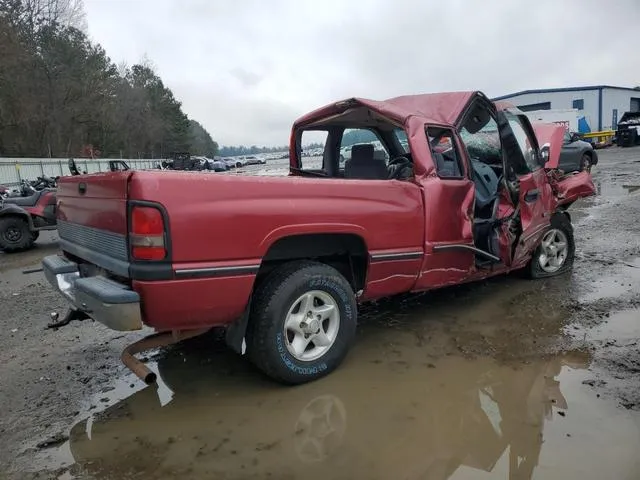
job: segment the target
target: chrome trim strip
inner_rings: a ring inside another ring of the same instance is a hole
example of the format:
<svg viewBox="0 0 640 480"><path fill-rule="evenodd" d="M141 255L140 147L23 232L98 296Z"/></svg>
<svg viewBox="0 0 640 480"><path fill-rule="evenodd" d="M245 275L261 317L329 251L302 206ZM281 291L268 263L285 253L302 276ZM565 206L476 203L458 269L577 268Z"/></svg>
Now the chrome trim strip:
<svg viewBox="0 0 640 480"><path fill-rule="evenodd" d="M376 262L394 260L396 261L418 259L423 257L423 251L417 251L415 252L386 253L376 254L371 254L371 261Z"/></svg>

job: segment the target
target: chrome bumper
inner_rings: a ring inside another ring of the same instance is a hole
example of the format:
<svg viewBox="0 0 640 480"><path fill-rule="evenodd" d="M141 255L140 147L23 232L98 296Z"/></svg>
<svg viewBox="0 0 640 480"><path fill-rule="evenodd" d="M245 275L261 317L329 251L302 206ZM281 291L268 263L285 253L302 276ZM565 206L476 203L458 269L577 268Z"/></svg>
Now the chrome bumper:
<svg viewBox="0 0 640 480"><path fill-rule="evenodd" d="M43 270L48 282L62 294L77 309L86 313L93 319L114 330L123 331L138 330L142 328L142 321L139 295L124 285L102 276L80 277L77 264L59 255L52 255L44 258L42 262Z"/></svg>

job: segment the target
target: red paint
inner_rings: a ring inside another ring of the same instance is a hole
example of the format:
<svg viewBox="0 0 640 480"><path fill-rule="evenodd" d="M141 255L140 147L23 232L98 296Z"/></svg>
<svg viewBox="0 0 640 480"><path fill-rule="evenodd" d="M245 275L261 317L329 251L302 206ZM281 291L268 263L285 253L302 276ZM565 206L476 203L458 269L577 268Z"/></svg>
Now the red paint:
<svg viewBox="0 0 640 480"><path fill-rule="evenodd" d="M566 128L553 124L533 123L533 127L541 150L549 149L549 157L545 165L545 168L550 169L554 169L558 168L558 164L563 143L563 138Z"/></svg>
<svg viewBox="0 0 640 480"><path fill-rule="evenodd" d="M134 281L132 287L141 297L144 319L146 324L159 330L197 328L209 325L222 325L230 323L241 315L249 298L255 278L254 274L242 276L163 281Z"/></svg>
<svg viewBox="0 0 640 480"><path fill-rule="evenodd" d="M173 270L214 269L221 267L258 267L271 246L280 239L301 234L324 233L352 234L361 238L370 254L363 300L409 291L419 291L476 280L504 273L526 265L555 210L595 191L589 173L583 173L564 178L550 167L559 151L557 126L535 126L539 143L549 149L550 163L519 178L520 188L519 208L523 230L513 254L514 234L509 232L506 223L500 226L497 242L501 263L488 268L477 267L474 253L462 250L438 251L438 247L456 245L474 246L473 226L475 187L469 176L469 159L464 157L466 178L454 180L438 178L424 130L429 125L445 126L457 131L456 123L471 103L480 97L475 91L398 97L385 101L354 99L330 104L306 115L295 122L292 131L290 160L293 167L299 167L295 152L297 130L354 107L363 106L405 127L414 163L415 178L411 181L322 178L297 175L293 170L288 177L259 177L167 171L131 171L69 177L60 180L60 219L118 233L127 233L126 200L145 200L161 204L167 212ZM158 329L187 328L226 324L237 318L244 310L254 286L254 273L237 276L133 282L133 287L142 297L145 322ZM507 192L501 191L497 219L508 219L516 208ZM456 133L455 140L463 158L467 153ZM80 194L78 188L80 182L87 184L86 194ZM414 256L395 259L390 255L400 253ZM537 198L526 197L532 191L538 191ZM500 103L496 110L512 106Z"/></svg>
<svg viewBox="0 0 640 480"><path fill-rule="evenodd" d="M58 219L121 234L127 234L126 202L127 198L128 182L133 171L114 173L109 172L75 176L68 176L59 178L57 195L58 199ZM86 184L86 193L80 193L80 184Z"/></svg>
<svg viewBox="0 0 640 480"><path fill-rule="evenodd" d="M327 179L306 177L267 177L203 174L194 172L154 171L141 171L133 174L130 184L130 198L159 202L166 208L169 218L172 247L172 257L175 264L261 259L276 240L287 236L304 233L351 233L361 237L370 251L391 248L421 250L424 219L420 187L409 182L384 182L373 180L331 180L328 188Z"/></svg>

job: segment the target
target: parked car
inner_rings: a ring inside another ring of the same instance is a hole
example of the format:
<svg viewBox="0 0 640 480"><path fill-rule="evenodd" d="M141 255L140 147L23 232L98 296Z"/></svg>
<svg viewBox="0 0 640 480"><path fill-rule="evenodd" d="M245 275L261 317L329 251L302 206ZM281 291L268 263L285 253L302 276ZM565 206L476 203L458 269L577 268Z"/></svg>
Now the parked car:
<svg viewBox="0 0 640 480"><path fill-rule="evenodd" d="M247 156L245 160L245 164L248 165L257 165L266 164L266 160L264 159L253 156Z"/></svg>
<svg viewBox="0 0 640 480"><path fill-rule="evenodd" d="M126 365L149 384L156 376L132 354L203 333L215 326L225 326L228 345L239 353L248 355L258 368L275 380L289 384L307 383L330 373L342 363L355 338L358 303L405 292L419 292L523 270L535 279L562 274L571 268L575 251L573 228L567 210L578 198L594 194L595 189L588 170L569 175L558 169L563 133L562 126L540 124L534 129L524 113L504 102L494 104L481 92L460 92L398 97L384 101L350 99L330 104L298 119L292 127L289 177L184 175L176 172L134 171L93 174L60 179L58 194L62 254L45 257L42 267L49 282L73 303L67 318L92 318L114 330L139 330L144 324L162 332L129 346L121 356ZM338 166L342 134L345 128L370 129L385 148L388 160L375 157L373 144L353 145L349 160ZM319 164L301 155L303 133L325 131L328 145Z"/></svg>
<svg viewBox="0 0 640 480"><path fill-rule="evenodd" d="M211 159L207 157L202 157L204 166L204 169L212 170L216 172L223 172L229 170L229 166L224 162L220 159Z"/></svg>
<svg viewBox="0 0 640 480"><path fill-rule="evenodd" d="M590 171L592 167L598 163L598 156L596 151L593 147L591 143L582 140L579 134L565 131L563 137L563 145L560 153L559 168L566 172L574 172L586 170Z"/></svg>

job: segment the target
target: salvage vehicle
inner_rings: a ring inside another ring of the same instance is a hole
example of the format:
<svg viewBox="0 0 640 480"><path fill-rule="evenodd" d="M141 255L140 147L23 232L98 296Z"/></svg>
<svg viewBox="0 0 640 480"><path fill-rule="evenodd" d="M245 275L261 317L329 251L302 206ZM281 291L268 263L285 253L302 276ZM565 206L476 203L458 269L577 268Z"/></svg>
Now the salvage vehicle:
<svg viewBox="0 0 640 480"><path fill-rule="evenodd" d="M504 102L494 103L479 91L404 96L382 101L354 98L329 104L295 121L290 136L290 175L270 177L147 171L106 172L60 179L58 194L58 225L62 254L45 257L43 267L47 280L73 304L64 319L51 325L61 326L73 319L93 319L112 329L124 331L153 327L157 333L125 348L121 360L146 383L155 382L155 374L133 354L197 335L219 326L226 327L226 342L238 353L247 355L269 377L286 384L301 384L327 375L341 364L355 338L358 303L406 292L420 292L523 270L536 279L565 273L574 261L575 243L568 207L578 199L596 193L589 171L567 174L558 169L564 127L539 123L534 129L524 113ZM373 144L354 144L349 161L339 164L342 136L349 129L368 129L385 148L385 157L375 156ZM317 137L326 139L319 159L304 150L317 150Z"/></svg>

